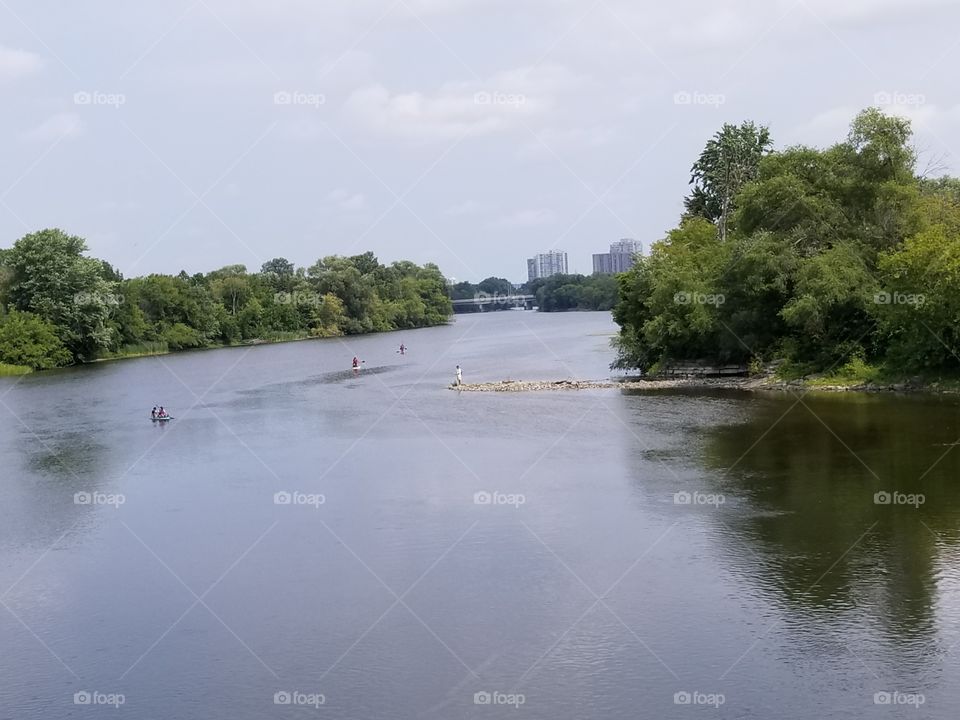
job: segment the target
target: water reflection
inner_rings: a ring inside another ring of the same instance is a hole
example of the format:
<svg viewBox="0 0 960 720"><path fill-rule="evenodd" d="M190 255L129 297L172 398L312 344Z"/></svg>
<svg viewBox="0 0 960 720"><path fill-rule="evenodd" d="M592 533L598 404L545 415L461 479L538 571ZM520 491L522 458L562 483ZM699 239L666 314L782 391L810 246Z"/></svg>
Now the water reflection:
<svg viewBox="0 0 960 720"><path fill-rule="evenodd" d="M909 657L909 646L917 650L914 659L928 657L943 617L938 618L940 586L956 585L956 570L945 560L956 553L960 515L960 452L954 445L960 435L960 405L956 401L855 395L798 397L788 395L749 400L749 414L707 429L702 454L716 492L727 493L747 505L716 514L721 536L738 544L737 554L755 581L782 594L799 622L822 621L845 642L857 642L870 653L867 628L877 623L880 638L902 644L896 656ZM852 610L858 610L860 631L846 627Z"/></svg>

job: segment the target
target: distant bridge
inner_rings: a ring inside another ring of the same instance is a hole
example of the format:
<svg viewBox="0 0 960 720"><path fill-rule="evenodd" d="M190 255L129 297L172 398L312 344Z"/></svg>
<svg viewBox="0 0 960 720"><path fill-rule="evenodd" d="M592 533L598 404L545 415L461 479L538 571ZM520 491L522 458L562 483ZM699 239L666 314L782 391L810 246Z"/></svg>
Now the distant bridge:
<svg viewBox="0 0 960 720"><path fill-rule="evenodd" d="M533 310L536 299L534 295L510 295L480 293L473 298L456 300L452 301L454 312L464 313L473 312L483 312L516 309Z"/></svg>

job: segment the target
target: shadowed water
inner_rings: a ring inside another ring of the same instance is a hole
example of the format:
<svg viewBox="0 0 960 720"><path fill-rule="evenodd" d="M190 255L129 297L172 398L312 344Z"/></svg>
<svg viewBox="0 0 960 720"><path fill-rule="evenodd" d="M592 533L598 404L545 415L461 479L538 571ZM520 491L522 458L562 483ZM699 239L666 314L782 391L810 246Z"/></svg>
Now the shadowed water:
<svg viewBox="0 0 960 720"><path fill-rule="evenodd" d="M0 717L25 718L126 716L135 718L404 717L658 718L669 717L772 718L954 717L958 702L958 558L960 406L954 400L887 396L599 391L461 394L447 389L460 363L466 382L608 376L610 315L505 313L461 316L450 326L405 333L183 354L0 380ZM162 402L177 418L168 424L151 424L148 410ZM77 693L93 692L90 705L74 703ZM354 354L367 362L358 373L349 368Z"/></svg>

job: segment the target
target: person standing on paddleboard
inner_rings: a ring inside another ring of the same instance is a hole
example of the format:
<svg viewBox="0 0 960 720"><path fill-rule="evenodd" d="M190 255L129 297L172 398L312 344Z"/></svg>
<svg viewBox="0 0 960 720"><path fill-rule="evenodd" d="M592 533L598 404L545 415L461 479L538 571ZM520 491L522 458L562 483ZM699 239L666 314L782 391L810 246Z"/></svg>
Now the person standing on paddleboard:
<svg viewBox="0 0 960 720"><path fill-rule="evenodd" d="M461 368L458 364L456 367L456 382L457 386L463 385L462 384L462 372Z"/></svg>

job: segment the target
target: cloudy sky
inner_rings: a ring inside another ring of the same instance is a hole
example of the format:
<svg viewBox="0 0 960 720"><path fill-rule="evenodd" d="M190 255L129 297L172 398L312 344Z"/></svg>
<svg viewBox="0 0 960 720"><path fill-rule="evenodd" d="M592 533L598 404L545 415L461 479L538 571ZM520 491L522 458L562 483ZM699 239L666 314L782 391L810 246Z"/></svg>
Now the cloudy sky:
<svg viewBox="0 0 960 720"><path fill-rule="evenodd" d="M777 145L827 144L841 138L856 111L874 103L913 118L921 159L958 173L960 110L955 70L960 62L960 5L953 0L676 0L658 3L621 0L175 0L136 4L114 0L53 4L24 0L0 0L0 246L32 230L58 226L86 238L94 255L110 260L127 276L152 272L203 271L238 262L253 269L278 254L305 265L324 255L373 251L383 260L436 261L448 277L475 281L492 274L524 281L528 255L554 248L568 251L571 271L590 272L591 255L623 236L650 245L677 221L695 155L723 122L750 119L770 125Z"/></svg>

